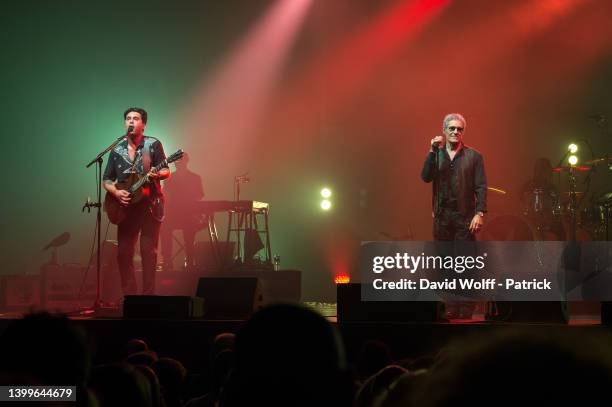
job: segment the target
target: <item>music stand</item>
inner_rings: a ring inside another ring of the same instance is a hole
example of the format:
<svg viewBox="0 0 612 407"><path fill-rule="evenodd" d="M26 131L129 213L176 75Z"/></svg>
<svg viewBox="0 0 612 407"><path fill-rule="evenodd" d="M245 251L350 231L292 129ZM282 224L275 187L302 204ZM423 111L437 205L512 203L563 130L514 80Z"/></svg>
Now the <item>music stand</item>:
<svg viewBox="0 0 612 407"><path fill-rule="evenodd" d="M51 260L45 265L59 265L58 260L57 252L57 248L65 244L69 241L71 236L69 232L64 232L53 239L41 250L45 251L52 247L52 251Z"/></svg>

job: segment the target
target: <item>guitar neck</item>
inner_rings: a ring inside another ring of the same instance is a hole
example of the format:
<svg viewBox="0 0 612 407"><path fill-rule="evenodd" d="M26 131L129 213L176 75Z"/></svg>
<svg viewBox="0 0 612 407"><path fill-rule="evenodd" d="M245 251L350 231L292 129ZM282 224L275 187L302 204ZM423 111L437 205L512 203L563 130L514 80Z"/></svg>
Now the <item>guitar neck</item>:
<svg viewBox="0 0 612 407"><path fill-rule="evenodd" d="M130 193L134 193L135 192L145 184L149 179L150 178L146 175L140 179L129 189ZM156 166L151 169L156 172L163 168L167 166L167 160L164 160Z"/></svg>

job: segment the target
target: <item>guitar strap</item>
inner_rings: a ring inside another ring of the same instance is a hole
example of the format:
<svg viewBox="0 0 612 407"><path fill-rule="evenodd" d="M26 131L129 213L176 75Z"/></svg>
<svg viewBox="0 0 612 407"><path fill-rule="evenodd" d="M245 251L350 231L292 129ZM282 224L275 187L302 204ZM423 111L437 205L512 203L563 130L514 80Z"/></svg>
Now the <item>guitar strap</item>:
<svg viewBox="0 0 612 407"><path fill-rule="evenodd" d="M163 221L164 215L163 195L156 195L151 199L149 209L154 218L159 222ZM151 167L151 146L155 139L149 138L145 138L142 154L143 164L143 168L144 174L148 173Z"/></svg>
<svg viewBox="0 0 612 407"><path fill-rule="evenodd" d="M142 155L143 163L143 175L147 174L149 171L151 167L151 160L150 147L152 143L150 138L145 138L144 145L142 151L143 157Z"/></svg>

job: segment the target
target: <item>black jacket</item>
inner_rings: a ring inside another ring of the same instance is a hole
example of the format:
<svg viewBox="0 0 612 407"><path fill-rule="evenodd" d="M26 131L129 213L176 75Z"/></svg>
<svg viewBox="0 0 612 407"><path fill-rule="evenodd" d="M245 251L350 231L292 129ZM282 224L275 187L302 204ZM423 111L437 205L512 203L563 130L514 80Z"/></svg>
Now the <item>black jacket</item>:
<svg viewBox="0 0 612 407"><path fill-rule="evenodd" d="M459 165L457 179L457 209L464 216L469 217L480 211L484 213L487 211L486 203L487 189L487 184L482 155L478 151L467 146L463 145L461 149L454 158ZM450 163L450 158L445 148L436 149L438 157L438 169L435 168L436 152L429 152L425 160L421 174L423 181L428 183L433 181L433 188L432 203L434 214L438 215L440 212L440 198L437 193L440 170Z"/></svg>

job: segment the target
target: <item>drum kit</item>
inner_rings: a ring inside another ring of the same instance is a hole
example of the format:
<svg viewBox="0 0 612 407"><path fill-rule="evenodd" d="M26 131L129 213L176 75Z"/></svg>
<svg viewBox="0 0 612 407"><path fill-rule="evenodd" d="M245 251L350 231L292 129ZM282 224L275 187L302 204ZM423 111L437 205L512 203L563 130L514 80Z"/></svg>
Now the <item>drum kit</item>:
<svg viewBox="0 0 612 407"><path fill-rule="evenodd" d="M561 166L552 168L553 174L558 174L560 180L563 173L568 175L567 191L555 186L546 187L532 186L524 190L522 198L523 205L522 214L518 216L511 214L494 217L484 225L482 240L610 240L612 233L610 229L610 223L612 212L612 192L598 193L590 193L587 186L586 191L577 191L577 178L581 176L585 177L587 181L583 185L589 185L589 180L596 166L604 164L612 169L612 157L603 157L586 162L584 166Z"/></svg>

